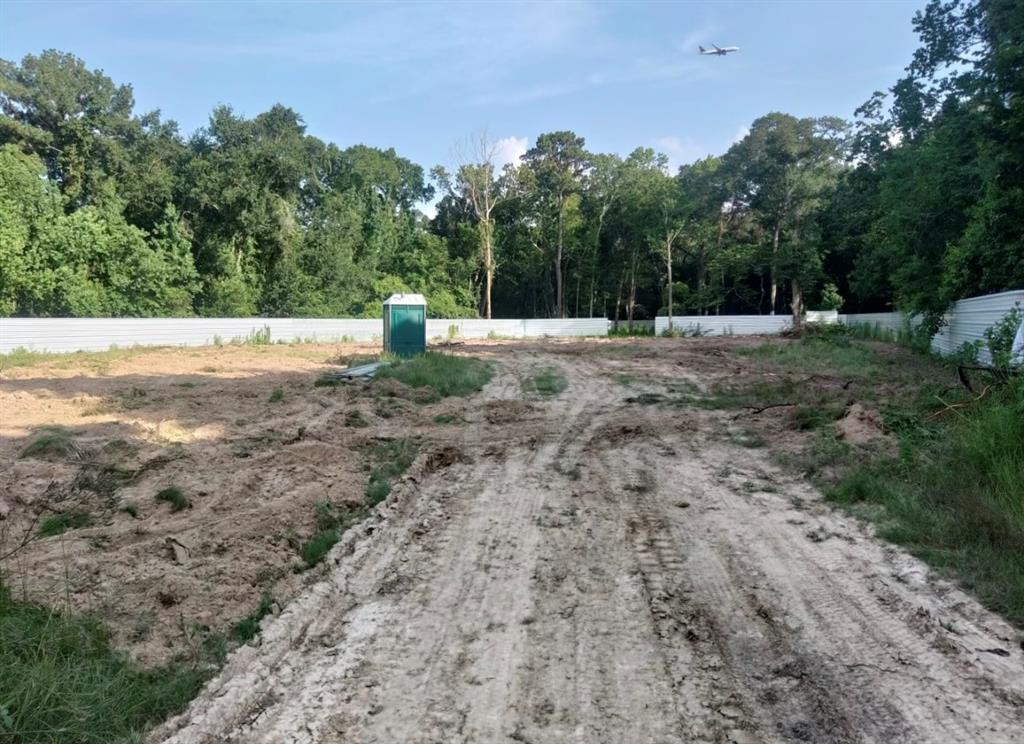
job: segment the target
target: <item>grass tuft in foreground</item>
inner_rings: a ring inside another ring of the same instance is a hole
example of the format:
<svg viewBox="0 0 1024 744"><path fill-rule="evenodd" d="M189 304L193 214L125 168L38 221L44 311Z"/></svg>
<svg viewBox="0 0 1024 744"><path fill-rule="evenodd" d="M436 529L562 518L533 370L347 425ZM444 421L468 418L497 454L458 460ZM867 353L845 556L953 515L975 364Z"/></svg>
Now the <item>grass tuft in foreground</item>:
<svg viewBox="0 0 1024 744"><path fill-rule="evenodd" d="M81 511L70 511L53 515L43 520L38 529L39 536L44 537L59 535L69 530L85 527L93 524L93 518L89 513Z"/></svg>
<svg viewBox="0 0 1024 744"><path fill-rule="evenodd" d="M171 511L176 512L193 507L190 501L185 495L181 488L174 486L170 486L159 491L155 496L156 500L171 504Z"/></svg>
<svg viewBox="0 0 1024 744"><path fill-rule="evenodd" d="M63 613L12 598L6 586L0 585L0 740L26 744L102 744L141 741L145 728L181 710L196 694L207 676L203 664L178 661L153 670L144 670L111 647L106 627L90 617Z"/></svg>
<svg viewBox="0 0 1024 744"><path fill-rule="evenodd" d="M437 352L428 352L422 355L383 366L376 371L374 379L394 379L413 388L428 388L432 394L431 399L436 400L451 396L468 396L480 391L493 377L493 365L480 359Z"/></svg>

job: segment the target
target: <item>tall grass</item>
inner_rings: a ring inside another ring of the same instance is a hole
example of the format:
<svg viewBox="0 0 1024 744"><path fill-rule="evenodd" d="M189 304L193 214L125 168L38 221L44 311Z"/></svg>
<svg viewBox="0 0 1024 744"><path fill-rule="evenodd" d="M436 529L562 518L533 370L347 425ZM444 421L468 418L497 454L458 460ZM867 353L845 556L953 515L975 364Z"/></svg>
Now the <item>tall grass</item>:
<svg viewBox="0 0 1024 744"><path fill-rule="evenodd" d="M12 598L7 588L0 582L0 741L24 744L105 744L141 741L145 728L182 709L195 695L208 675L203 664L177 661L153 670L144 670L111 647L108 632L101 623L89 617L60 612Z"/></svg>
<svg viewBox="0 0 1024 744"><path fill-rule="evenodd" d="M414 388L427 388L435 399L452 396L468 396L481 390L493 376L493 366L489 363L479 359L436 352L428 352L422 355L408 359L401 360L378 369L375 374L375 379L394 379Z"/></svg>
<svg viewBox="0 0 1024 744"><path fill-rule="evenodd" d="M1024 625L1024 379L1018 378L987 399L962 409L929 437L908 430L901 438L900 456L854 466L837 486L827 492L828 499L853 509L878 522L881 536L904 546L929 563L955 577L986 604L1019 625Z"/></svg>

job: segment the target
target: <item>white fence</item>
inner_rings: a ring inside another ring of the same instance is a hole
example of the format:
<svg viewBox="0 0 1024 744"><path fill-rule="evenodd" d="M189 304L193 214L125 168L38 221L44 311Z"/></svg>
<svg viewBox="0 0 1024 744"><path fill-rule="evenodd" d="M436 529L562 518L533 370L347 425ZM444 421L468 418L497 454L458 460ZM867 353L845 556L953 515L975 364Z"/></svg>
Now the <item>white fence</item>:
<svg viewBox="0 0 1024 744"><path fill-rule="evenodd" d="M225 318L0 318L0 353L8 353L19 348L47 352L103 351L113 347L152 346L201 346L250 339L269 332L269 341L373 341L383 338L382 319ZM460 338L569 336L606 336L609 323L603 318L590 319L539 319L490 320L468 319L427 319L427 334L429 338L454 336Z"/></svg>
<svg viewBox="0 0 1024 744"><path fill-rule="evenodd" d="M676 331L689 334L710 335L754 335L778 333L791 326L791 317L784 315L737 315L735 316L672 316L672 328ZM669 316L658 316L655 321L655 334L660 335L669 330Z"/></svg>
<svg viewBox="0 0 1024 744"><path fill-rule="evenodd" d="M950 355L966 343L984 342L984 332L1000 321L1017 305L1024 311L1024 289L1005 292L956 301L945 314L942 329L931 339L931 347L937 354ZM840 316L840 322L850 325L857 324L867 324L885 330L898 331L904 328L908 316L899 312L884 313L848 314ZM992 360L987 348L980 348L978 358L985 364ZM910 315L911 324L917 320Z"/></svg>
<svg viewBox="0 0 1024 744"><path fill-rule="evenodd" d="M931 345L933 350L943 355L952 353L965 343L971 343L984 340L984 332L1002 319L1018 304L1024 311L1024 289L961 300L955 303L945 317L945 323L941 330L932 338ZM982 349L978 359L988 364L991 360L987 349Z"/></svg>
<svg viewBox="0 0 1024 744"><path fill-rule="evenodd" d="M898 312L885 312L881 313L843 314L839 316L839 322L846 325L867 325L881 330L897 332L903 329L905 314Z"/></svg>

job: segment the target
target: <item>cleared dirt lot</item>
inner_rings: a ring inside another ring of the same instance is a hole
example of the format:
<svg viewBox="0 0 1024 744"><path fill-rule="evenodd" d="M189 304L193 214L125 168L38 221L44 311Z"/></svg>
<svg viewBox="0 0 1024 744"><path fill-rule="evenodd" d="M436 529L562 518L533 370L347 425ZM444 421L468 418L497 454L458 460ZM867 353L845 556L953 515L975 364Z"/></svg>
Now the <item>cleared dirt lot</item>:
<svg viewBox="0 0 1024 744"><path fill-rule="evenodd" d="M697 393L742 369L723 352L744 340L638 340L461 345L458 351L497 361L495 379L476 398L419 406L359 388L313 389L310 382L338 348L228 349L150 354L111 363L104 373L36 367L8 372L0 384L3 455L12 475L0 491L12 523L23 519L51 481L66 481L79 465L17 458L31 427L50 422L78 426L83 449L99 451L113 438L134 442L136 469L175 448L181 455L152 465L118 493L140 505L139 520L113 509L105 523L30 544L16 559L29 590L105 614L141 659L160 659L181 643L183 618L217 626L247 613L263 585L287 602L254 645L240 648L186 713L162 727L152 738L176 742L1012 742L1024 740L1024 657L1015 630L908 556L876 541L865 527L828 509L809 485L778 470L766 450L747 447L732 413L638 403L645 392L664 391L666 381ZM319 572L291 573L295 558L283 530L309 531L315 501L359 496L365 480L363 446L377 437L420 437L422 454L375 516L348 532ZM548 368L566 377L568 389L553 398L524 393L523 381ZM195 494L193 508L170 516L151 494L170 481ZM155 618L144 640L130 633L143 610ZM92 408L126 398L144 398L107 414ZM364 429L344 425L355 408L372 424ZM189 547L176 560L168 536ZM275 386L285 390L281 402L268 402ZM434 423L439 412L454 417L452 425Z"/></svg>

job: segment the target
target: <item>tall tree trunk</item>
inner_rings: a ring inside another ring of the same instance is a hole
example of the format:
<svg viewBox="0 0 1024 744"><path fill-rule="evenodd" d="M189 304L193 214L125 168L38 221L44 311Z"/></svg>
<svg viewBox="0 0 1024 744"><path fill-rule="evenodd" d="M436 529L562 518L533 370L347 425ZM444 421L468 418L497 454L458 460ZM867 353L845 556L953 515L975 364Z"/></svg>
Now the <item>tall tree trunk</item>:
<svg viewBox="0 0 1024 744"><path fill-rule="evenodd" d="M618 322L620 318L620 311L622 303L622 296L625 279L627 273L627 269L624 265L616 293L615 312L614 319L616 322L616 329L618 326Z"/></svg>
<svg viewBox="0 0 1024 744"><path fill-rule="evenodd" d="M485 292L484 315L486 319L492 319L492 294L494 273L493 250L493 222L489 219L481 220L482 240L483 244L485 277Z"/></svg>
<svg viewBox="0 0 1024 744"><path fill-rule="evenodd" d="M561 319L565 317L563 290L562 261L563 257L563 232L564 220L565 198L560 196L558 220L556 261L555 265L556 295L557 316Z"/></svg>
<svg viewBox="0 0 1024 744"><path fill-rule="evenodd" d="M793 315L793 328L799 331L802 327L802 317L803 311L802 294L799 279L795 277L791 279L791 286L792 300L791 304Z"/></svg>
<svg viewBox="0 0 1024 744"><path fill-rule="evenodd" d="M636 283L637 253L635 245L631 254L630 269L629 291L627 303L627 313L628 327L632 332L634 311L636 302Z"/></svg>
<svg viewBox="0 0 1024 744"><path fill-rule="evenodd" d="M673 288L672 255L672 247L673 237L667 237L666 242L667 280L668 278L668 327L670 334L673 329Z"/></svg>
<svg viewBox="0 0 1024 744"><path fill-rule="evenodd" d="M796 331L801 329L803 320L803 310L802 293L799 278L795 276L791 278L791 307L793 315L793 327ZM794 249L799 245L799 225L796 225L793 230L793 239Z"/></svg>
<svg viewBox="0 0 1024 744"><path fill-rule="evenodd" d="M772 254L770 269L770 303L771 301L770 315L775 315L777 292L777 257L779 248L781 229L781 220L778 220L775 225L773 233Z"/></svg>

